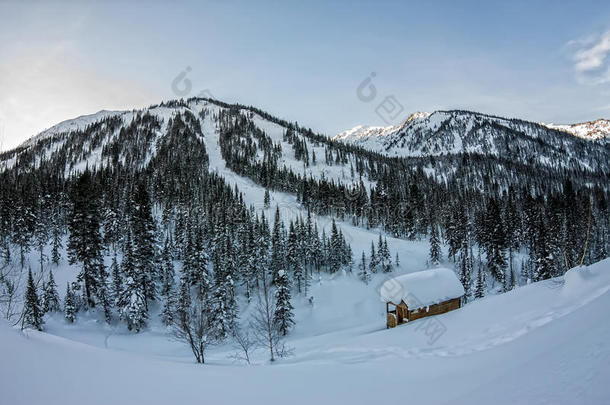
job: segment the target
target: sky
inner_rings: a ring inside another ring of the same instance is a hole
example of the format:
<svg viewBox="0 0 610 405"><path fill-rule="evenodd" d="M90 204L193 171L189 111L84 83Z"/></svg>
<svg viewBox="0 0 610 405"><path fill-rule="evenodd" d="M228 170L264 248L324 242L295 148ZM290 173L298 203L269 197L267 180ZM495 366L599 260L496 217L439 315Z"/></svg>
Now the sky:
<svg viewBox="0 0 610 405"><path fill-rule="evenodd" d="M0 150L10 149L39 132L63 120L99 111L140 108L166 100L202 95L226 101L252 105L330 136L357 125L397 125L412 112L459 108L543 122L570 123L610 117L610 2L606 1L426 1L240 2L236 1L156 2L0 1Z"/></svg>

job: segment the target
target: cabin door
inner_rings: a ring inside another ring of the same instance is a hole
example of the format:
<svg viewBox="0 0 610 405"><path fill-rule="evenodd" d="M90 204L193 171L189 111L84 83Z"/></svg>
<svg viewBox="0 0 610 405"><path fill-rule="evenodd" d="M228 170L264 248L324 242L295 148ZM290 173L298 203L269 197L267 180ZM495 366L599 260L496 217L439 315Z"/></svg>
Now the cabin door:
<svg viewBox="0 0 610 405"><path fill-rule="evenodd" d="M402 324L403 322L403 309L402 305L398 305L396 308L397 322L398 324Z"/></svg>

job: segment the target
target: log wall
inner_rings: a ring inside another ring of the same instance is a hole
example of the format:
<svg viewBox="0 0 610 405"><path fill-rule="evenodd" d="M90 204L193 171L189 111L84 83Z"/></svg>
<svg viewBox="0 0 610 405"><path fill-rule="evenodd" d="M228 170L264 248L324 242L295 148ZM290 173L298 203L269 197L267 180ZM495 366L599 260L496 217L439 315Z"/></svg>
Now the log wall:
<svg viewBox="0 0 610 405"><path fill-rule="evenodd" d="M407 318L410 321L433 315L436 315L448 312L457 309L461 308L461 298L456 298L447 301L429 306L426 311L426 307L408 311Z"/></svg>

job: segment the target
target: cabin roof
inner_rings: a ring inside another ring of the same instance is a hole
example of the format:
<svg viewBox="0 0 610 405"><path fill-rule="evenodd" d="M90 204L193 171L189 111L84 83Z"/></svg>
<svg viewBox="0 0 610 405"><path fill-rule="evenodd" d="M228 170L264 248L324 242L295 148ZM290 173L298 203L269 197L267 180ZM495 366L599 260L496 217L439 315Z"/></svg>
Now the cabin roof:
<svg viewBox="0 0 610 405"><path fill-rule="evenodd" d="M381 299L385 302L390 302L396 304L404 301L410 309L414 309L428 306L463 296L464 294L464 289L453 270L446 268L435 268L402 275L384 282L380 290Z"/></svg>

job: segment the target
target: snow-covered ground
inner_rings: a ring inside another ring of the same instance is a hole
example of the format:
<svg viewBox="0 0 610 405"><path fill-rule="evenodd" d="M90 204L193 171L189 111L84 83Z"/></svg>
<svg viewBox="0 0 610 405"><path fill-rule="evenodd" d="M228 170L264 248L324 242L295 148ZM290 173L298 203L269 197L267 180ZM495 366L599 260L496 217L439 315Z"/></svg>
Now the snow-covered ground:
<svg viewBox="0 0 610 405"><path fill-rule="evenodd" d="M426 318L389 330L385 329L384 304L379 300L377 286L384 280L380 277L367 286L347 274L313 284L311 293L317 298L313 307L304 300L297 302L297 327L287 341L295 350L292 357L268 365L260 353L253 365L235 364L227 356L234 350L227 345L210 350L207 365L195 365L186 347L169 339L161 328L153 327L138 335L100 323L93 317L82 316L76 324L67 326L61 318L47 319L46 332L20 331L0 322L0 402L8 404L61 404L278 403L310 404L315 403L374 403L379 402L499 404L604 404L610 401L610 327L607 312L610 307L610 258L591 266L573 269L561 278L527 285L505 294L486 297L455 311L431 318Z"/></svg>

